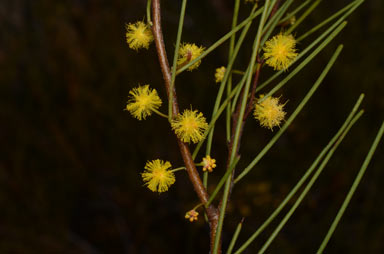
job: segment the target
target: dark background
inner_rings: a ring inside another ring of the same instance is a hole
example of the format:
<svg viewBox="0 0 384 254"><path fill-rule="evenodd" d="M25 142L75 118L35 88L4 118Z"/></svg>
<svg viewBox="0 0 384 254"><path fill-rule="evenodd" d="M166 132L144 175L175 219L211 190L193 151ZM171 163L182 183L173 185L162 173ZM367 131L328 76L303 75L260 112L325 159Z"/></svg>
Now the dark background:
<svg viewBox="0 0 384 254"><path fill-rule="evenodd" d="M150 83L165 101L165 94L154 45L148 50L132 51L125 42L125 24L145 18L145 0L62 0L0 0L0 253L208 253L208 231L201 216L197 223L191 224L183 218L184 214L199 202L184 172L177 172L177 182L164 194L153 193L144 187L140 175L146 160L158 158L171 161L176 168L182 164L175 138L164 120L155 115L144 121L138 121L123 110L129 90L139 84ZM321 72L339 43L346 45L341 56L317 92L288 130L254 170L235 188L226 219L223 243L226 247L237 224L244 215L245 221L239 242L243 242L267 217L285 196L343 122L361 92L366 94L363 106L366 112L347 137L303 203L276 239L268 253L315 253L362 163L384 115L383 40L384 34L383 21L384 3L379 0L366 1L350 18L348 26L319 56L278 93L286 103L289 116ZM381 143L357 192L327 248L326 253L384 253L383 155L384 147ZM229 30L233 0L199 0L188 2L183 40L208 47ZM209 117L217 88L213 76L215 68L226 64L228 43L204 59L198 70L182 74L176 81L181 108L188 108L192 105ZM242 157L239 167L245 166L275 134L259 127L256 121L251 120L246 124L241 151ZM173 51L181 1L163 1L163 24L169 58ZM297 31L298 36L349 2L325 0ZM219 122L212 155L218 160L218 166L211 177L213 185L223 172L226 151L223 122ZM251 52L248 41L236 64L236 69L243 69ZM246 253L257 251L274 227L270 227ZM273 72L266 67L260 76L264 80ZM299 50L304 48L314 36L297 45ZM242 15L250 11L250 6L242 5ZM166 111L166 102L160 110Z"/></svg>

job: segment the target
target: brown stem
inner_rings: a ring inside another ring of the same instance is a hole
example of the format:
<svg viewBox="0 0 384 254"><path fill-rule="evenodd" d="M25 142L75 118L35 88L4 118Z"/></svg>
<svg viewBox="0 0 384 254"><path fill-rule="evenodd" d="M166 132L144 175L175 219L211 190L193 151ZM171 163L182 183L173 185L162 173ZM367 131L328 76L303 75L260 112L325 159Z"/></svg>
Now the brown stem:
<svg viewBox="0 0 384 254"><path fill-rule="evenodd" d="M248 104L247 104L245 113L242 120L242 123L240 128L240 132L238 146L234 149L236 149L236 156L239 156L238 152L240 148L240 141L242 136L243 130L245 123L246 120L252 110L254 102L255 94L257 86L259 80L260 72L262 66L264 62L264 60L260 60L260 59L258 55L256 60L258 64L256 70L252 87L250 97L248 100ZM241 106L240 99L239 101L236 110L236 111L233 116L233 126L236 126L238 121L239 121L239 114ZM277 0L277 1L272 10L269 18L272 18L278 9L280 4L281 0ZM229 145L229 154L228 161L231 153L232 153L233 145L233 141L234 135L232 135ZM232 175L232 180L234 177L234 171L236 170L233 170ZM233 181L231 184L230 193L233 186ZM227 169L229 166L227 161L227 163ZM234 129L233 128L232 133L234 133ZM243 95L244 91L242 91Z"/></svg>
<svg viewBox="0 0 384 254"><path fill-rule="evenodd" d="M187 144L178 139L178 145L188 172L189 177L200 200L205 205L208 201L209 197L199 175L196 168L191 155L189 148ZM219 217L219 213L218 209L211 205L206 208L206 211L210 227L210 243L211 253L213 250L214 244L217 226ZM221 253L221 248L219 248L219 253Z"/></svg>
<svg viewBox="0 0 384 254"><path fill-rule="evenodd" d="M232 135L229 144L227 164L226 166L228 170L230 166L230 161L229 160L233 150L234 148L235 150L236 157L240 156L239 152L240 146L240 141L242 136L245 123L247 118L253 107L253 103L257 86L259 79L261 67L263 63L263 61L260 62L257 58L258 64L254 78L250 97L248 100L248 102L245 113L243 117L241 126L240 127L239 141L237 147L233 147L234 135L235 131L235 127L240 119L239 118L241 106L240 100L237 105L235 113L234 113L232 121L233 121L232 126ZM231 181L230 186L229 193L228 197L230 197L233 187L234 183L235 167L232 171L231 176ZM244 96L244 89L241 94L240 98ZM222 201L221 203L220 201L219 208L221 208Z"/></svg>
<svg viewBox="0 0 384 254"><path fill-rule="evenodd" d="M238 101L235 112L232 116L232 135L230 139L229 145L227 162L226 166L228 170L230 166L230 158L235 148L235 156L238 157L240 156L239 152L241 140L246 120L252 110L254 101L255 94L260 75L260 71L264 61L260 59L258 55L256 60L258 65L257 65L253 83L251 91L250 97L248 101L244 115L242 119L240 119L241 100ZM236 148L233 144L235 135L235 126L237 126L238 121L241 121L239 139ZM231 178L228 196L228 202L231 195L233 189L234 183L235 167L231 173ZM273 8L271 13L270 18L275 14L280 4L280 0L278 0ZM240 98L244 97L246 92L243 87ZM221 200L218 207L222 210L222 200Z"/></svg>
<svg viewBox="0 0 384 254"><path fill-rule="evenodd" d="M281 0L277 0L272 10L269 18L272 18L275 14L279 7Z"/></svg>
<svg viewBox="0 0 384 254"><path fill-rule="evenodd" d="M262 61L258 63L258 66L257 66L255 75L251 92L251 95L248 103L246 109L243 120L244 122L246 118L247 118L250 112L252 111L254 104L255 95L258 82L261 68L263 63L263 61Z"/></svg>
<svg viewBox="0 0 384 254"><path fill-rule="evenodd" d="M169 99L171 91L173 93L172 108L173 116L177 115L179 111L177 100L175 87L171 88L171 73L165 48L161 26L161 17L160 0L152 0L152 6L153 24L152 29L157 51L160 65L162 72L167 93L168 99ZM188 173L189 178L193 185L194 189L198 196L201 202L205 205L209 198L208 194L202 182L192 158L191 153L187 144L178 139L177 139L179 148ZM214 242L219 215L218 209L211 205L205 208L208 218L211 231L210 236L211 252L213 249ZM221 248L219 248L219 254L221 253Z"/></svg>
<svg viewBox="0 0 384 254"><path fill-rule="evenodd" d="M270 20L275 14L279 7L281 0L277 0L273 8L269 17ZM266 27L265 31L262 35L262 37L264 37L266 32L269 30L269 26L273 25L272 24L268 24L270 25Z"/></svg>
<svg viewBox="0 0 384 254"><path fill-rule="evenodd" d="M253 83L251 92L250 97L248 100L248 102L245 113L243 117L240 132L238 147L234 148L236 149L236 156L239 156L238 152L240 147L240 142L245 122L250 112L252 111L254 100L256 90L259 79L260 73L261 68L265 60L261 60L258 55L256 60L258 65L257 65ZM232 129L232 133L234 133L234 128L239 120L239 116L241 105L241 100L239 100L234 114L232 120L233 120ZM276 4L275 5L272 10L269 18L272 18L273 16L276 12L277 11L280 4L281 0L277 0ZM229 150L228 161L232 151L233 147L233 143L234 135L232 135L229 144ZM245 91L243 89L241 97L240 98L242 97ZM228 162L227 163L227 168L230 166Z"/></svg>
<svg viewBox="0 0 384 254"><path fill-rule="evenodd" d="M160 65L165 85L168 98L170 97L171 89L171 73L165 47L161 25L160 1L161 0L152 0L152 15L153 23L152 30L159 60ZM172 109L173 115L177 115L179 112L177 100L175 87L173 87L173 100Z"/></svg>

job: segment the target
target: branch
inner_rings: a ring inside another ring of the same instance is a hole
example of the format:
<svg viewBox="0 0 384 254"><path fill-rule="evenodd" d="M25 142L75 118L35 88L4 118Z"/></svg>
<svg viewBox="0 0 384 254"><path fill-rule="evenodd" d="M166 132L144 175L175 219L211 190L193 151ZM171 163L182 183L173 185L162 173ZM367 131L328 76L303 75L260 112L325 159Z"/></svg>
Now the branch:
<svg viewBox="0 0 384 254"><path fill-rule="evenodd" d="M161 26L161 15L160 0L152 0L152 5L153 25L152 29L155 42L160 65L162 72L168 98L168 100L172 91L173 95L172 106L173 117L179 113L179 108L178 106L175 87L171 90L171 72L165 48ZM188 173L189 178L193 185L194 189L200 200L204 205L208 202L209 196L202 182L192 158L188 145L177 138L179 148ZM219 214L217 209L212 205L205 207L208 218L211 231L211 250L213 247Z"/></svg>
<svg viewBox="0 0 384 254"><path fill-rule="evenodd" d="M161 25L160 1L161 0L152 0L152 7L153 23L152 30L153 34L160 65L168 98L170 97L171 89L171 72L166 52L165 47ZM175 87L172 92L173 92L173 100L172 111L175 116L179 113Z"/></svg>

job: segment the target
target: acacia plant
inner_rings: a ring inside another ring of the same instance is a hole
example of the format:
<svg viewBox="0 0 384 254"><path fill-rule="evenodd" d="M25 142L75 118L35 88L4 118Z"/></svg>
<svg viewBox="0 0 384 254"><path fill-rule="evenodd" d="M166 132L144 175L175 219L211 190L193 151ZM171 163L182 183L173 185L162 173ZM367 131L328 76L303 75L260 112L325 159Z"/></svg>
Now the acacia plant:
<svg viewBox="0 0 384 254"><path fill-rule="evenodd" d="M162 30L160 0L148 0L146 21L126 24L126 40L129 47L134 50L147 49L154 40L167 96L167 112L159 111L162 101L156 90L147 85L142 85L131 89L126 109L131 115L139 120L143 120L155 113L167 120L176 137L179 149L184 163L181 167L173 168L169 161L159 159L148 161L141 176L146 186L153 192L166 192L176 180L175 173L187 173L198 199L196 207L186 213L185 218L192 222L198 219L199 213L204 213L210 228L210 254L222 253L223 249L228 253L242 253L280 213L292 198L296 197L290 209L261 248L258 253L264 253L284 226L313 185L340 143L353 125L364 112L358 108L364 96L360 96L344 123L277 208L246 242L240 244L236 242L242 226L240 222L228 246L222 246L221 240L223 225L229 198L233 189L261 160L277 141L311 98L339 56L343 46L339 45L322 71L318 75L312 86L293 112L288 112L284 109L287 99L277 93L284 86L323 50L343 29L348 24L345 20L364 0L355 0L303 34L298 34L294 31L316 8L322 0L304 1L291 8L293 0L267 0L263 1L247 0L250 7L249 16L240 22L238 18L239 10L243 3L239 0L234 0L234 8L232 26L227 33L220 38L212 45L204 47L190 42L182 42L183 23L187 4L187 0L182 1L176 42L164 40ZM176 77L186 71L196 71L206 56L219 47L228 47L228 60L226 66L218 67L212 75L219 84L212 112L203 113L198 110L198 106L191 102L191 109L180 109L178 105ZM240 158L240 144L247 141L242 139L244 127L247 121L258 121L262 127L277 131L269 142L245 168L236 168ZM384 131L383 124L344 202L317 252L322 253L346 208L361 178ZM217 162L211 155L213 135L216 127L226 129L226 137L228 155L226 161ZM240 70L233 68L241 49L250 52L247 68ZM221 179L210 194L207 190L208 176L213 173L221 174ZM176 45L171 66L165 48L165 43ZM261 83L260 78L265 68L273 68L274 74ZM253 42L252 48L246 48L243 44L245 38L251 38ZM220 117L225 119L225 126L214 125ZM256 34L251 33L250 26L257 26ZM215 170L217 163L223 170ZM277 81L278 76L284 76L281 80ZM206 145L205 152L200 148ZM300 41L300 50L296 47ZM231 77L240 74L240 78Z"/></svg>

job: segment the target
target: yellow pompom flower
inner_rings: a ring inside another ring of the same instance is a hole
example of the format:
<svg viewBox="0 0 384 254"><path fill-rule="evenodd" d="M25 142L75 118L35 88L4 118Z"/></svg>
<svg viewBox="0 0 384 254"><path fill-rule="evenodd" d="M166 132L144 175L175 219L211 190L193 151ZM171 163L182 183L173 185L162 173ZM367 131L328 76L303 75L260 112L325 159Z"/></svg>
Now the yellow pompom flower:
<svg viewBox="0 0 384 254"><path fill-rule="evenodd" d="M161 106L162 102L155 89L150 89L148 84L143 86L139 86L132 89L129 93L130 95L127 103L126 110L130 112L133 116L139 120L146 119L146 117L151 115L153 111L157 110Z"/></svg>
<svg viewBox="0 0 384 254"><path fill-rule="evenodd" d="M194 44L187 43L183 43L180 47L179 49L179 53L178 57L177 64L179 68L187 64L201 55L204 50L204 47L199 47ZM201 62L201 60L199 60L188 68L189 71L193 71L191 70L198 68Z"/></svg>
<svg viewBox="0 0 384 254"><path fill-rule="evenodd" d="M130 24L126 24L126 41L131 49L133 49L137 51L141 48L145 48L148 49L149 45L153 40L153 37L152 32L148 25L141 21L139 21L133 24L129 23Z"/></svg>
<svg viewBox="0 0 384 254"><path fill-rule="evenodd" d="M285 104L280 104L279 102L279 98L271 97L269 97L260 103L257 103L257 101L255 105L254 116L257 120L259 120L261 126L273 130L273 127L278 126L280 126L280 124L284 119L286 113L283 109L283 108ZM260 99L264 97L264 95L260 95Z"/></svg>
<svg viewBox="0 0 384 254"><path fill-rule="evenodd" d="M198 219L199 212L198 214L198 212L194 210L191 210L187 212L185 216L185 219L187 219L191 222L199 220Z"/></svg>
<svg viewBox="0 0 384 254"><path fill-rule="evenodd" d="M227 68L223 66L221 67L216 69L215 75L215 79L216 83L218 83L222 81L224 77L226 69Z"/></svg>
<svg viewBox="0 0 384 254"><path fill-rule="evenodd" d="M170 170L171 166L170 162L157 159L152 161L148 161L145 166L145 171L141 174L146 186L153 192L163 192L167 191L170 186L175 182L175 177L174 173Z"/></svg>
<svg viewBox="0 0 384 254"><path fill-rule="evenodd" d="M200 113L196 110L192 111L193 110L184 110L183 114L179 114L172 120L171 125L172 128L175 132L178 138L184 142L189 143L191 142L196 143L200 141L204 138L204 132L208 129L208 125L205 118L201 112Z"/></svg>
<svg viewBox="0 0 384 254"><path fill-rule="evenodd" d="M264 48L263 47L264 53L264 57L266 60L266 64L272 67L276 70L286 70L293 61L298 55L295 48L296 42L293 36L289 35L280 34L275 36L266 42Z"/></svg>
<svg viewBox="0 0 384 254"><path fill-rule="evenodd" d="M212 169L216 167L216 160L210 157L210 155L206 155L208 156L204 157L202 162L201 163L203 166L203 171L207 171L208 169L208 172L212 172L214 170Z"/></svg>

